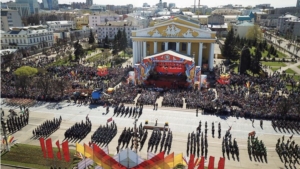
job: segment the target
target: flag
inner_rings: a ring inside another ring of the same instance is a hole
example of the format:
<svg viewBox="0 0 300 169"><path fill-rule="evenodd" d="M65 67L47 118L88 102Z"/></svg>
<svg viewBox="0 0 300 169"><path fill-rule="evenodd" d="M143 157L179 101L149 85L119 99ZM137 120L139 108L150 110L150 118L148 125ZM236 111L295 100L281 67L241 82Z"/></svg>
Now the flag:
<svg viewBox="0 0 300 169"><path fill-rule="evenodd" d="M204 169L205 158L202 156L200 162L199 167L198 165L198 169Z"/></svg>
<svg viewBox="0 0 300 169"><path fill-rule="evenodd" d="M107 119L107 123L108 123L112 121L112 116L111 118Z"/></svg>
<svg viewBox="0 0 300 169"><path fill-rule="evenodd" d="M84 154L84 146L83 146L80 144L76 143L76 151L82 154Z"/></svg>
<svg viewBox="0 0 300 169"><path fill-rule="evenodd" d="M9 136L8 142L11 143L13 142L14 138L14 136Z"/></svg>
<svg viewBox="0 0 300 169"><path fill-rule="evenodd" d="M220 157L220 159L218 165L218 169L224 169L225 167L225 158Z"/></svg>
<svg viewBox="0 0 300 169"><path fill-rule="evenodd" d="M184 164L183 161L183 153L181 153L177 155L174 157L174 164L175 166L179 164Z"/></svg>
<svg viewBox="0 0 300 169"><path fill-rule="evenodd" d="M162 162L162 161L164 158L164 153L166 152L163 151L161 152L149 160L150 164L148 167L151 168L157 168L155 166L161 162Z"/></svg>
<svg viewBox="0 0 300 169"><path fill-rule="evenodd" d="M84 145L84 156L88 158L92 158L93 156L93 149L87 145L85 143Z"/></svg>
<svg viewBox="0 0 300 169"><path fill-rule="evenodd" d="M54 157L53 153L52 142L51 138L50 138L46 140L46 145L47 149L48 157L49 158L53 159Z"/></svg>
<svg viewBox="0 0 300 169"><path fill-rule="evenodd" d="M58 139L56 143L58 149L57 156L58 159L61 160L61 154L59 141Z"/></svg>
<svg viewBox="0 0 300 169"><path fill-rule="evenodd" d="M169 169L174 168L174 151L173 153L169 155L167 157L166 156L164 160L164 164L163 168L165 169Z"/></svg>
<svg viewBox="0 0 300 169"><path fill-rule="evenodd" d="M193 169L194 167L194 154L191 154L190 161L189 159L188 165L188 169Z"/></svg>
<svg viewBox="0 0 300 169"><path fill-rule="evenodd" d="M62 143L62 148L65 161L68 162L70 161L70 156L69 149L68 140L66 140L66 141Z"/></svg>
<svg viewBox="0 0 300 169"><path fill-rule="evenodd" d="M42 149L44 158L47 158L45 145L45 141L44 138L40 137L42 138L39 139L41 148Z"/></svg>
<svg viewBox="0 0 300 169"><path fill-rule="evenodd" d="M209 159L208 169L214 169L214 157L212 156L210 156Z"/></svg>

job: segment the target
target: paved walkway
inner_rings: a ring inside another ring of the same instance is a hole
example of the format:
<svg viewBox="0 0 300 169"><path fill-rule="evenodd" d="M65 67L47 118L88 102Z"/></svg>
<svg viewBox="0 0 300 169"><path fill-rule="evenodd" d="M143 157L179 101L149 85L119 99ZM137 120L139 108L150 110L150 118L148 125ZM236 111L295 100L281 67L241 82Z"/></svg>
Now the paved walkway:
<svg viewBox="0 0 300 169"><path fill-rule="evenodd" d="M211 137L211 125L214 121L216 126L220 121L222 128L222 137L231 125L232 127L231 132L234 139L235 137L240 148L240 161L226 159L226 169L262 169L284 168L284 164L280 160L275 151L275 146L277 139L283 135L289 137L292 133L277 133L271 126L271 121L264 121L264 129L260 129L258 121L255 121L253 128L251 121L243 118L227 117L222 117L207 115L200 115L196 118L195 110L172 108L160 108L156 111L153 111L153 106L145 106L142 116L138 119L138 124L143 123L147 120L153 123L157 118L159 123L164 124L165 122L169 123L170 128L173 133L173 140L171 152L175 152L177 154L183 152L185 157L186 151L187 134L195 131L200 119L202 122L202 132L204 129L204 122L208 121L208 144L209 142L208 156L216 156L215 166L218 166L218 159L222 156L221 139ZM65 103L46 103L39 106L30 108L30 117L29 124L20 131L19 131L12 135L21 143L35 145L39 145L39 141L31 139L32 130L46 120L61 116L63 120L60 129L53 133L50 137L52 138L53 142L64 139L64 132L76 122L79 122L85 119L88 114L93 125L92 130L88 135L81 143L86 143L90 141L91 136L96 130L100 124L102 125L106 124L106 120L113 115L112 111L106 115L101 114L105 112L105 108L97 106L81 106ZM253 131L255 130L259 139L263 140L268 150L268 163L250 161L247 152L247 137L249 132ZM109 154L115 154L116 152L117 141L124 127L133 127L134 119L126 117L113 117L113 120L117 123L118 129L118 134L109 145ZM148 141L147 139L142 151L137 153L143 158L147 158L147 145ZM294 138L298 145L300 142L300 136L295 133ZM3 106L5 113L12 107ZM75 146L75 143L70 143L71 145Z"/></svg>

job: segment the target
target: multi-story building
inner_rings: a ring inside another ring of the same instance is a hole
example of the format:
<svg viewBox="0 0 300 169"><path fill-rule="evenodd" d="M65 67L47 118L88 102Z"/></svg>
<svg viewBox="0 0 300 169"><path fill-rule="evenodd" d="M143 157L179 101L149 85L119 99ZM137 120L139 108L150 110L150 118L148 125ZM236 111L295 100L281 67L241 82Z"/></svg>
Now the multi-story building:
<svg viewBox="0 0 300 169"><path fill-rule="evenodd" d="M99 5L94 4L88 8L93 12L101 12L106 11L106 5Z"/></svg>
<svg viewBox="0 0 300 169"><path fill-rule="evenodd" d="M143 3L143 7L149 7L151 6L147 3Z"/></svg>
<svg viewBox="0 0 300 169"><path fill-rule="evenodd" d="M227 15L240 15L241 13L241 11L233 9L217 9L213 11L212 10L212 14L216 14Z"/></svg>
<svg viewBox="0 0 300 169"><path fill-rule="evenodd" d="M63 31L71 29L74 29L75 27L75 25L73 21L47 21L46 23L48 26L49 31L54 31L52 32L59 31Z"/></svg>
<svg viewBox="0 0 300 169"><path fill-rule="evenodd" d="M25 18L31 15L29 3L22 3L8 2L7 5L8 8L13 10L17 10L20 16Z"/></svg>
<svg viewBox="0 0 300 169"><path fill-rule="evenodd" d="M5 9L1 9L1 30L8 31L10 27L21 27L22 25L21 17L20 16L17 10Z"/></svg>
<svg viewBox="0 0 300 169"><path fill-rule="evenodd" d="M176 4L174 3L169 3L169 7L168 5L169 9L177 7L176 6Z"/></svg>
<svg viewBox="0 0 300 169"><path fill-rule="evenodd" d="M106 38L107 35L108 37L108 39L113 40L115 36L116 35L117 35L118 30L123 31L124 28L127 36L127 40L129 41L130 39L131 33L134 29L135 30L139 29L139 26L126 26L122 25L118 24L120 25L110 25L112 26L105 25L101 25L97 26L97 29L98 41L102 41L101 40Z"/></svg>
<svg viewBox="0 0 300 169"><path fill-rule="evenodd" d="M90 14L88 13L81 16L77 16L79 17L74 18L74 24L75 24L77 29L82 29L83 26L88 26L89 24L89 16Z"/></svg>
<svg viewBox="0 0 300 169"><path fill-rule="evenodd" d="M81 2L72 2L71 5L72 8L75 9L84 9L88 8L86 4L87 3Z"/></svg>
<svg viewBox="0 0 300 169"><path fill-rule="evenodd" d="M264 9L262 10L267 9L273 9L275 8L270 5L272 4L259 4L254 7L258 9Z"/></svg>
<svg viewBox="0 0 300 169"><path fill-rule="evenodd" d="M238 23L233 25L232 28L234 32L235 37L236 36L239 36L241 38L245 38L247 34L248 30L254 26L254 22L240 22Z"/></svg>
<svg viewBox="0 0 300 169"><path fill-rule="evenodd" d="M39 12L40 5L39 4L37 0L17 0L14 2L18 4L19 3L28 3L29 5L30 10L30 14L35 14Z"/></svg>
<svg viewBox="0 0 300 169"><path fill-rule="evenodd" d="M89 7L93 5L93 0L86 0L86 5Z"/></svg>
<svg viewBox="0 0 300 169"><path fill-rule="evenodd" d="M92 28L90 27L95 27L102 24L107 24L108 26L108 22L114 21L118 21L120 20L120 16L112 12L102 12L98 14L93 14L89 15L89 27Z"/></svg>
<svg viewBox="0 0 300 169"><path fill-rule="evenodd" d="M167 2L163 2L163 8L168 8L168 6Z"/></svg>
<svg viewBox="0 0 300 169"><path fill-rule="evenodd" d="M281 16L278 18L277 29L280 33L283 33L287 28L288 27L289 27L288 23L286 22L287 20L292 21L297 20L298 18L298 17L288 14Z"/></svg>
<svg viewBox="0 0 300 169"><path fill-rule="evenodd" d="M296 7L299 8L300 8L300 0L297 0Z"/></svg>
<svg viewBox="0 0 300 169"><path fill-rule="evenodd" d="M44 10L45 9L51 10L55 10L59 9L59 7L58 0L43 0L42 2Z"/></svg>
<svg viewBox="0 0 300 169"><path fill-rule="evenodd" d="M9 30L9 31L5 32L1 32L1 49L30 49L30 47L34 46L38 49L45 47L48 47L53 45L53 32L48 30L46 25L36 25L38 26L20 27L14 27Z"/></svg>

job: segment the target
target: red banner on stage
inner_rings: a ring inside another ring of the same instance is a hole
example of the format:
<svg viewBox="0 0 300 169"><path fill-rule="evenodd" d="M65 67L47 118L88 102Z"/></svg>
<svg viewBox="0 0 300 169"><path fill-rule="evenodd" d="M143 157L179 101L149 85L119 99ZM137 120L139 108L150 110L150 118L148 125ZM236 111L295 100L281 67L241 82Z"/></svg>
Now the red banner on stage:
<svg viewBox="0 0 300 169"><path fill-rule="evenodd" d="M56 143L58 149L57 156L58 159L61 160L61 153L60 148L59 139Z"/></svg>
<svg viewBox="0 0 300 169"><path fill-rule="evenodd" d="M70 161L70 158L69 147L67 139L66 141L62 143L62 148L65 161L68 162Z"/></svg>
<svg viewBox="0 0 300 169"><path fill-rule="evenodd" d="M97 70L97 74L100 76L104 76L108 75L108 71L106 66L98 66Z"/></svg>
<svg viewBox="0 0 300 169"><path fill-rule="evenodd" d="M188 169L194 169L194 154L191 154L188 164Z"/></svg>
<svg viewBox="0 0 300 169"><path fill-rule="evenodd" d="M46 140L46 145L48 154L48 158L52 158L53 160L54 156L53 153L52 142L51 138L50 138Z"/></svg>
<svg viewBox="0 0 300 169"><path fill-rule="evenodd" d="M46 152L47 154L45 146L45 142L44 138L41 138L39 139L41 148L43 153L44 158L47 158Z"/></svg>
<svg viewBox="0 0 300 169"><path fill-rule="evenodd" d="M218 169L224 169L225 167L225 158L220 157L220 159L218 165Z"/></svg>
<svg viewBox="0 0 300 169"><path fill-rule="evenodd" d="M210 156L209 159L208 169L214 169L214 157L212 156Z"/></svg>

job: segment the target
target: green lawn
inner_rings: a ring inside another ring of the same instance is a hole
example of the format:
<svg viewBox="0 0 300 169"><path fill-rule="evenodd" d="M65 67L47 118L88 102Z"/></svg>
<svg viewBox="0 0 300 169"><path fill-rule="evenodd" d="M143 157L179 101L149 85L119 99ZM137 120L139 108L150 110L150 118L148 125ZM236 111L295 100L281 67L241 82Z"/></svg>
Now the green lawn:
<svg viewBox="0 0 300 169"><path fill-rule="evenodd" d="M284 58L287 56L281 52L277 50L278 58ZM263 57L267 57L268 52L269 51L265 50L261 52L262 56ZM249 49L251 50L250 51L253 56L255 53L255 49L257 48L253 47ZM271 58L276 57L273 55L271 55Z"/></svg>
<svg viewBox="0 0 300 169"><path fill-rule="evenodd" d="M102 57L102 53L98 53L100 54L97 54L87 59L87 61L93 62L96 61L100 60Z"/></svg>
<svg viewBox="0 0 300 169"><path fill-rule="evenodd" d="M300 70L300 65L298 66L297 66Z"/></svg>
<svg viewBox="0 0 300 169"><path fill-rule="evenodd" d="M280 67L270 67L270 68L273 72L277 71Z"/></svg>
<svg viewBox="0 0 300 169"><path fill-rule="evenodd" d="M296 72L289 68L284 72L292 74L296 73Z"/></svg>
<svg viewBox="0 0 300 169"><path fill-rule="evenodd" d="M10 152L5 153L1 154L1 162L2 164L6 164L18 166L22 166L31 168L42 169L49 169L51 165L55 164L57 167L66 168L71 168L77 164L80 160L74 158L75 150L70 149L70 153L71 161L67 163L63 160L58 160L56 157L57 148L53 148L55 157L53 161L53 159L45 159L41 150L40 146L36 146L23 144L17 144L12 147L11 148Z"/></svg>
<svg viewBox="0 0 300 169"><path fill-rule="evenodd" d="M270 66L275 66L284 67L287 65L285 63L281 62L267 62L263 61L261 62L263 65Z"/></svg>

